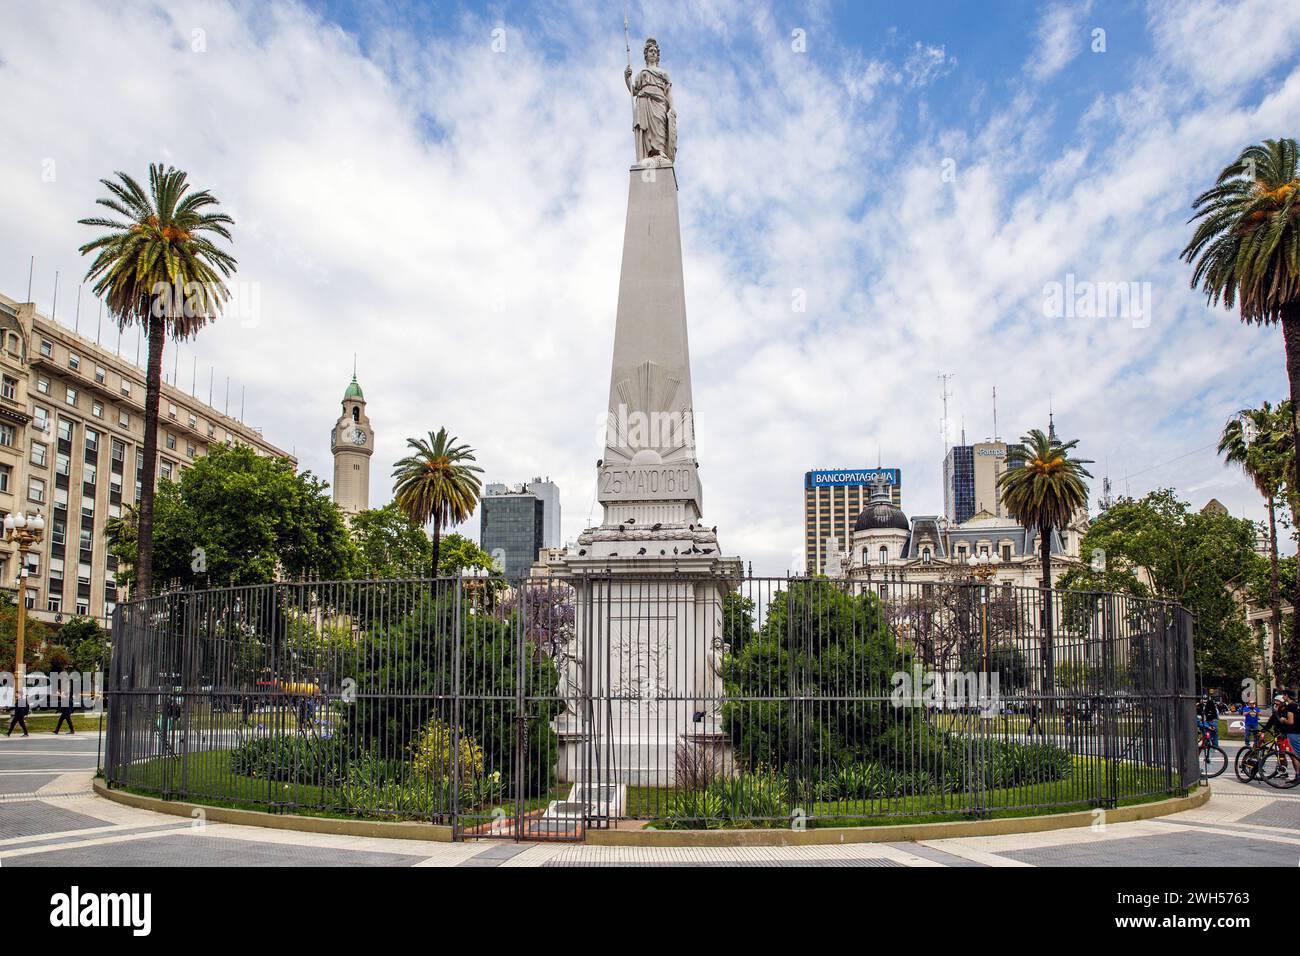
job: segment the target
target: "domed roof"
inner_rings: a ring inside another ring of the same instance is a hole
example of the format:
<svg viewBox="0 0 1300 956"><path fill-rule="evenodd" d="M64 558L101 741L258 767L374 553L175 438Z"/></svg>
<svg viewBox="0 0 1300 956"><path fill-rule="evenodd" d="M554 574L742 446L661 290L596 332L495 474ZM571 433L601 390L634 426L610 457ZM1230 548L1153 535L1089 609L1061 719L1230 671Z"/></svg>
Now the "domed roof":
<svg viewBox="0 0 1300 956"><path fill-rule="evenodd" d="M876 484L873 488L869 502L857 518L854 527L855 532L863 531L893 529L906 532L910 531L910 524L902 509L893 503L888 486L882 482Z"/></svg>
<svg viewBox="0 0 1300 956"><path fill-rule="evenodd" d="M344 400L351 399L359 399L364 401L364 397L361 389L354 374L351 382L345 392Z"/></svg>

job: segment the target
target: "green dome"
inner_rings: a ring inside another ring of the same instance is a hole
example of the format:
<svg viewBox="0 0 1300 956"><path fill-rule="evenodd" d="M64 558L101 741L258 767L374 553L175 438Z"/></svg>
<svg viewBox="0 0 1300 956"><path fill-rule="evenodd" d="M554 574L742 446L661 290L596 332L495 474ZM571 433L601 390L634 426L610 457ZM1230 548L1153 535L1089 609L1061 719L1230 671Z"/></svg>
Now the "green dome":
<svg viewBox="0 0 1300 956"><path fill-rule="evenodd" d="M364 401L364 395L354 375L345 393L344 400L351 399L359 399Z"/></svg>

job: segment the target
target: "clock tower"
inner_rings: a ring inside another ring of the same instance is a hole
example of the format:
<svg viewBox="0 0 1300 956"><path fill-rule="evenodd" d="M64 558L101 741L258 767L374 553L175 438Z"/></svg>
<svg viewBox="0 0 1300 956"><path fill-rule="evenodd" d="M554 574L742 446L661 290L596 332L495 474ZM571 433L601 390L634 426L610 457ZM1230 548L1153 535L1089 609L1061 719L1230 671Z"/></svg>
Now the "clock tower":
<svg viewBox="0 0 1300 956"><path fill-rule="evenodd" d="M331 430L331 449L334 459L333 498L346 515L351 515L369 508L369 462L374 450L374 435L365 410L365 398L354 374L342 400L342 414Z"/></svg>

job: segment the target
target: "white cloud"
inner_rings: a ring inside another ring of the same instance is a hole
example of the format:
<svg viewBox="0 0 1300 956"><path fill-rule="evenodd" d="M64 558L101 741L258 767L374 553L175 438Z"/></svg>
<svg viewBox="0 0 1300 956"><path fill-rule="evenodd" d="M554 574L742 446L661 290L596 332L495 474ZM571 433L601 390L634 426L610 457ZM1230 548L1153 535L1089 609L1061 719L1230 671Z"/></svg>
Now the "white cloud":
<svg viewBox="0 0 1300 956"><path fill-rule="evenodd" d="M1078 53L1086 48L1088 40L1083 19L1091 9L1091 0L1076 4L1057 3L1048 8L1039 22L1036 33L1037 48L1024 66L1033 79L1041 83L1061 71Z"/></svg>
<svg viewBox="0 0 1300 956"><path fill-rule="evenodd" d="M965 415L971 438L988 432L994 383L1004 438L1043 422L1050 391L1061 427L1118 477L1208 443L1231 410L1282 394L1278 338L1207 310L1178 259L1190 197L1247 141L1282 132L1300 111L1300 73L1295 68L1258 103L1202 105L1182 86L1183 62L1199 40L1156 20L1157 53L1122 92L1096 101L1064 147L1050 138L1051 107L1026 91L957 129L928 123L905 140L894 119L955 61L942 48L912 47L915 64L895 69L828 46L827 32L810 20L808 54L790 53L785 21L732 3L657 7L653 24L674 78L681 129L680 198L705 506L727 546L763 572L784 572L801 539L801 472L816 466L884 463L902 466L909 513L941 509L938 370L956 371L953 423ZM581 5L547 16L547 37L508 23L506 52L491 51L492 20L467 15L431 42L392 27L359 43L296 5L262 8L208 0L112 12L97 4L15 6L0 45L0 211L0 291L23 293L28 255L37 255L36 299L47 308L53 269L63 271L62 317L87 231L74 221L92 211L100 177L162 159L180 164L235 212L240 278L260 283L264 316L256 329L220 321L180 354L182 386L197 352L199 389L213 364L219 406L226 373L248 390L248 417L320 475L332 473L326 437L356 356L379 441L371 488L381 499L405 438L444 425L475 446L491 481L550 475L562 488L566 536L576 535L592 513L598 417L605 407L631 144L621 36ZM1071 272L1081 277L1151 282L1157 318L1144 330L1121 321L1044 319L1041 287ZM1178 483L1259 513L1253 491L1207 452L1140 477L1141 483ZM1204 2L1188 14L1208 28L1228 15ZM731 42L776 51L757 59L731 54ZM189 51L193 28L206 29L207 53ZM40 181L41 161L57 159L57 182ZM791 311L793 289L807 290L808 312ZM1065 55L1044 39L1042 69ZM943 159L956 160L956 182L942 180Z"/></svg>

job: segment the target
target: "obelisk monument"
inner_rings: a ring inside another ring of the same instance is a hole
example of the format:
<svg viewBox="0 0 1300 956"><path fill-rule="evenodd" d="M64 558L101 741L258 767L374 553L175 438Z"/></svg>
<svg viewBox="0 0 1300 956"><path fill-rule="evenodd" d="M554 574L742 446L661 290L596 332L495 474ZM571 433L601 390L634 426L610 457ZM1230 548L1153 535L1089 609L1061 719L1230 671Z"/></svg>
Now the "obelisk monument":
<svg viewBox="0 0 1300 956"><path fill-rule="evenodd" d="M653 38L645 41L645 67L634 76L630 64L623 78L633 98L634 163L631 168L610 380L605 448L597 469L597 497L603 508L602 524L588 529L549 567L577 588L577 652L566 684L601 704L589 715L567 714L556 723L562 742L561 777L602 786L628 784L673 785L677 750L683 746L721 746L718 661L722 653L722 603L727 587L741 575L741 561L722 557L715 529L704 522L695 435L676 176L677 120L669 75L660 65L659 46Z"/></svg>

